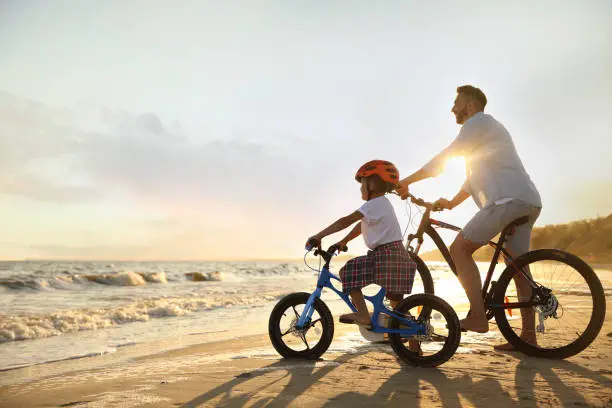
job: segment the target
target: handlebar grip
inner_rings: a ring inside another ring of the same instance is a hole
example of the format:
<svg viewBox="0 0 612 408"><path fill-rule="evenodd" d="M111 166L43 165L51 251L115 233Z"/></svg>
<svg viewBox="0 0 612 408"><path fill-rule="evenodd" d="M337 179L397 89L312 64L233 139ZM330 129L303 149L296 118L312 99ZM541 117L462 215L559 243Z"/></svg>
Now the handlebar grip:
<svg viewBox="0 0 612 408"><path fill-rule="evenodd" d="M316 248L320 248L321 244L321 241L318 239L314 237L310 237L307 241L306 245L306 249L309 251L316 247Z"/></svg>

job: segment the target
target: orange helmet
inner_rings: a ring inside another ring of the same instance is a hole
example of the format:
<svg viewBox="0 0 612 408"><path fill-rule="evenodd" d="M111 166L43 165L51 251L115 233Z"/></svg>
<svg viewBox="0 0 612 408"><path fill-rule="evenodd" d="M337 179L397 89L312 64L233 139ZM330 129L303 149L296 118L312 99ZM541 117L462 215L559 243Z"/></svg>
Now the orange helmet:
<svg viewBox="0 0 612 408"><path fill-rule="evenodd" d="M362 178L377 175L384 182L393 185L394 187L398 185L399 181L399 172L393 163L383 160L372 160L362 165L358 170L354 178L360 183Z"/></svg>

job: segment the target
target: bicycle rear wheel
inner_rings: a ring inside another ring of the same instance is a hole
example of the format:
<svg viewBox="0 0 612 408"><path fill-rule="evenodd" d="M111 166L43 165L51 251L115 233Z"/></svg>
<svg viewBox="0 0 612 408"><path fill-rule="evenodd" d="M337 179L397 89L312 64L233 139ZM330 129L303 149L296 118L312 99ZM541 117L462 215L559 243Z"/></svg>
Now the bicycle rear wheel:
<svg viewBox="0 0 612 408"><path fill-rule="evenodd" d="M450 305L440 298L429 294L414 294L401 301L393 311L417 323L425 325L427 331L419 335L408 337L403 337L399 334L390 334L389 338L393 349L402 360L411 365L421 367L434 367L442 364L452 357L459 346L461 335L458 317ZM407 327L394 317L389 324L391 329L403 329Z"/></svg>
<svg viewBox="0 0 612 408"><path fill-rule="evenodd" d="M516 259L513 265L507 267L495 285L493 299L489 307L495 310L495 318L500 331L514 348L531 356L551 358L565 358L578 354L590 345L597 336L604 322L606 305L604 291L600 281L590 266L576 256L563 251L551 249L543 249L529 252ZM538 287L519 300L514 278L519 269L530 273ZM496 306L510 303L525 302L531 300L534 304L531 308L509 309ZM523 313L527 316L531 313L535 314L535 331L532 323L521 318ZM524 328L524 334L532 339L520 338ZM530 344L534 337L538 345Z"/></svg>

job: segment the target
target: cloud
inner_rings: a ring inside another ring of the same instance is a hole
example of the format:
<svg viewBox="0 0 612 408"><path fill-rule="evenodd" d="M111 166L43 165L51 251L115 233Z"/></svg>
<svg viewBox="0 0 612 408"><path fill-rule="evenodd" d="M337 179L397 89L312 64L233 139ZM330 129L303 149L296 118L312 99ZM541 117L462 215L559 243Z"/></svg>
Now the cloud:
<svg viewBox="0 0 612 408"><path fill-rule="evenodd" d="M41 201L50 201L68 203L92 201L102 198L101 192L95 188L78 186L58 185L51 181L25 174L11 177L7 175L0 175L0 191L4 194L9 194L18 195Z"/></svg>
<svg viewBox="0 0 612 408"><path fill-rule="evenodd" d="M181 128L175 122L169 127L154 113L138 115L112 109L56 112L42 105L35 106L15 100L9 108L4 104L3 112L14 120L1 124L0 142L4 146L0 190L4 194L18 195L37 201L42 212L49 208L45 203L84 204L78 208L79 218L66 221L72 225L60 226L68 234L75 225L108 231L87 241L92 247L62 246L62 240L45 247L28 247L29 254L52 257L120 257L207 258L241 256L282 256L300 247L302 238L354 209L360 204L357 184L352 180L353 168L346 168L349 162L357 169L360 160L355 146L342 146L332 140L317 142L283 133L242 130L217 138L178 135L170 129ZM101 225L102 220L119 224L131 237L124 239L117 228ZM46 216L49 221L63 210L54 207ZM117 241L129 243L126 247L115 245L110 230ZM361 152L361 156L373 153Z"/></svg>
<svg viewBox="0 0 612 408"><path fill-rule="evenodd" d="M135 205L161 209L170 216L187 212L183 217L194 213L233 208L239 213L258 212L259 217L288 214L296 215L324 207L323 195L330 199L347 194L356 195L348 177L353 171L335 163L339 153L345 161L351 156L351 147L341 147L328 140L325 145L287 134L238 131L228 137L215 139L189 138L170 132L157 115L150 113L135 115L119 110L56 111L48 107L3 94L0 113L10 119L0 125L0 140L3 175L0 179L1 193L19 195L40 201L75 202L110 199L119 195L132 201ZM180 128L174 122L169 128Z"/></svg>

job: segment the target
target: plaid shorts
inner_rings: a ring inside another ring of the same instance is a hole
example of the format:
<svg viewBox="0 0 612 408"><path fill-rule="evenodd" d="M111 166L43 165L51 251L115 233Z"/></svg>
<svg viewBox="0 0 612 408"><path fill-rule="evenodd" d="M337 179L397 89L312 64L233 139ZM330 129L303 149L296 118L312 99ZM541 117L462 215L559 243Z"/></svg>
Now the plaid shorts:
<svg viewBox="0 0 612 408"><path fill-rule="evenodd" d="M377 247L373 250L368 251L367 255L354 258L348 261L341 269L343 285L343 292L348 293L354 289L360 289L373 283L384 287L388 293L396 293L407 294L411 293L412 287L417 266L403 246L402 241L394 241Z"/></svg>

